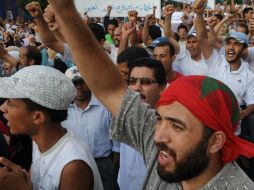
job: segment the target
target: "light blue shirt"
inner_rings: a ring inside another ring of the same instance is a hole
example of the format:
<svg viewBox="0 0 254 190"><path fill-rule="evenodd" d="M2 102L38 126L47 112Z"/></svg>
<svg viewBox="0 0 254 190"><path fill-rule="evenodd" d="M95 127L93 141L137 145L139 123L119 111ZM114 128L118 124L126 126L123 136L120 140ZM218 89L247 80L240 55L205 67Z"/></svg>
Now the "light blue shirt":
<svg viewBox="0 0 254 190"><path fill-rule="evenodd" d="M118 176L118 183L121 190L140 190L142 186L146 172L146 167L143 158L139 152L131 147L121 142L120 147L120 166Z"/></svg>
<svg viewBox="0 0 254 190"><path fill-rule="evenodd" d="M89 103L87 107L83 110L79 107L78 107L76 103L71 104L68 109L68 119L62 122L62 126L72 131L76 137L88 144L91 150L93 155L95 158L106 157L110 155L112 151L119 152L119 142L112 142L109 138L109 125L111 121L111 115L103 105L92 95Z"/></svg>

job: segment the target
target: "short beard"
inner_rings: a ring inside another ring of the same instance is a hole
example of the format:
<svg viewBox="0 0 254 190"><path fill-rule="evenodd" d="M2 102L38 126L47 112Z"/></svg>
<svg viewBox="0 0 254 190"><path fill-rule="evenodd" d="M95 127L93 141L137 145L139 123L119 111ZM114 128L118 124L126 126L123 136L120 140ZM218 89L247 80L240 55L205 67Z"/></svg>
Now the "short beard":
<svg viewBox="0 0 254 190"><path fill-rule="evenodd" d="M210 159L207 153L208 144L209 142L208 138L202 138L202 139L192 151L182 160L178 162L174 161L176 162L175 171L171 172L169 172L165 171L164 166L163 166L158 163L157 170L157 172L161 179L169 183L175 183L194 178L200 175L208 166Z"/></svg>
<svg viewBox="0 0 254 190"><path fill-rule="evenodd" d="M240 53L240 51L234 60L230 61L227 60L227 57L226 59L229 64L237 64L237 63L241 62L241 59L243 54L243 48ZM226 57L226 56L225 57ZM238 61L237 61L238 60Z"/></svg>

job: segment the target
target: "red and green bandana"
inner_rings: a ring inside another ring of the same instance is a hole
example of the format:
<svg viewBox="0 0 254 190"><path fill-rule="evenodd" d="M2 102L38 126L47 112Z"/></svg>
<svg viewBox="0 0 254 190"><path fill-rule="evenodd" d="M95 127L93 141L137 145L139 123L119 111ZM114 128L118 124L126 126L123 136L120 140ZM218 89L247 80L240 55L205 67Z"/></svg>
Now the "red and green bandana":
<svg viewBox="0 0 254 190"><path fill-rule="evenodd" d="M222 131L227 135L227 140L222 150L222 160L225 164L234 160L240 155L242 155L249 158L254 156L254 144L246 141L236 136L234 133L238 127L240 115L239 107L236 99L232 91L225 85L221 82L212 78L204 76L186 76L177 80L173 83L166 90L162 95L157 105L157 106L166 105L170 104L176 101L182 104L196 116L203 124L211 128L216 131Z"/></svg>

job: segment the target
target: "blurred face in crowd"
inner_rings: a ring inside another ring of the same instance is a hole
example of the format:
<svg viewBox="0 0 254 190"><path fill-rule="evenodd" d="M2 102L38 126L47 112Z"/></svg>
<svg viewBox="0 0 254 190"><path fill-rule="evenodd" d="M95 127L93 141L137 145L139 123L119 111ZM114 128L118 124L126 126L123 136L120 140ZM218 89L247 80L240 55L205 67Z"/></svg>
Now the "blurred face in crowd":
<svg viewBox="0 0 254 190"><path fill-rule="evenodd" d="M27 57L27 52L28 54L27 48L23 47L21 49L20 47L19 62L20 63L22 67L29 66L28 58Z"/></svg>
<svg viewBox="0 0 254 190"><path fill-rule="evenodd" d="M219 35L224 36L228 33L228 28L226 24L223 24L223 25L219 31Z"/></svg>
<svg viewBox="0 0 254 190"><path fill-rule="evenodd" d="M13 66L12 64L5 61L3 65L4 70L4 74L7 75L11 75L11 73Z"/></svg>
<svg viewBox="0 0 254 190"><path fill-rule="evenodd" d="M89 101L91 96L91 92L90 90L83 79L81 78L78 80L73 81L73 83L76 89L77 93L75 100L83 102L81 101Z"/></svg>
<svg viewBox="0 0 254 190"><path fill-rule="evenodd" d="M121 29L122 28L118 27L114 30L114 34L113 38L115 47L119 47L119 46L121 39L122 31L121 33Z"/></svg>
<svg viewBox="0 0 254 190"><path fill-rule="evenodd" d="M176 56L171 56L170 51L168 46L165 46L159 47L158 46L154 48L153 53L153 57L156 59L161 61L163 65L164 69L166 73L166 74L170 72L172 69L172 62L174 61L175 57Z"/></svg>
<svg viewBox="0 0 254 190"><path fill-rule="evenodd" d="M154 70L148 67L134 67L131 71L129 79L129 86L131 89L136 91L140 93L140 96L142 100L149 104L153 107L155 107L159 99L161 94L164 89L164 86L160 85L159 84L156 80Z"/></svg>
<svg viewBox="0 0 254 190"><path fill-rule="evenodd" d="M115 31L116 27L117 26L110 24L108 26L108 32L113 39L114 33L114 29Z"/></svg>
<svg viewBox="0 0 254 190"><path fill-rule="evenodd" d="M204 134L204 126L188 109L178 102L171 103L173 104L167 105L159 106L157 110L157 122L155 132L155 142L157 147L159 151L157 172L161 179L169 183L179 182L185 180L191 179L196 177L202 174L209 165L210 157L208 153L208 144L209 136Z"/></svg>
<svg viewBox="0 0 254 190"><path fill-rule="evenodd" d="M20 99L8 99L0 106L1 110L4 114L4 118L9 122L7 124L10 129L10 132L13 134L17 134L15 135L22 134L33 135L36 130L36 126L35 128L33 124L34 117L35 119L34 114L36 112L30 112L27 108L26 104Z"/></svg>
<svg viewBox="0 0 254 190"><path fill-rule="evenodd" d="M187 32L185 28L179 28L179 32L178 32L180 39L181 40L185 40L187 35Z"/></svg>
<svg viewBox="0 0 254 190"><path fill-rule="evenodd" d="M228 38L225 45L225 54L227 62L233 64L237 62L241 59L243 51L244 51L244 45L236 40L237 39L232 38Z"/></svg>
<svg viewBox="0 0 254 190"><path fill-rule="evenodd" d="M194 36L190 36L192 37L188 37L187 40L186 47L189 52L192 58L193 57L201 54L201 51L196 37Z"/></svg>
<svg viewBox="0 0 254 190"><path fill-rule="evenodd" d="M245 15L244 13L244 17L247 21L252 18L253 12L253 10L249 10Z"/></svg>

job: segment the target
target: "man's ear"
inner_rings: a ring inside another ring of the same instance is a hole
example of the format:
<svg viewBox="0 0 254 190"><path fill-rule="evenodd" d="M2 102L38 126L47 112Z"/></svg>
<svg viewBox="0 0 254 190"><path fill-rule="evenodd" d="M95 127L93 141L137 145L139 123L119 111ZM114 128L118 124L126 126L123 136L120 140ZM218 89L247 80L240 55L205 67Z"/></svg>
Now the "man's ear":
<svg viewBox="0 0 254 190"><path fill-rule="evenodd" d="M32 122L36 125L42 125L46 123L47 119L47 117L45 113L41 111L33 111L32 116Z"/></svg>
<svg viewBox="0 0 254 190"><path fill-rule="evenodd" d="M209 139L208 151L210 154L214 154L220 151L224 145L226 141L226 136L224 132L220 131L217 131L213 133Z"/></svg>

